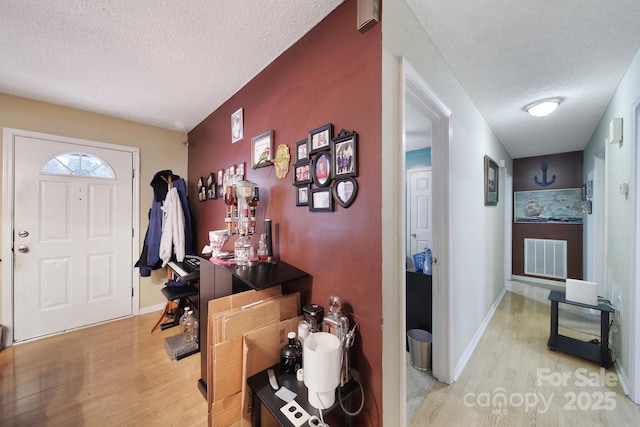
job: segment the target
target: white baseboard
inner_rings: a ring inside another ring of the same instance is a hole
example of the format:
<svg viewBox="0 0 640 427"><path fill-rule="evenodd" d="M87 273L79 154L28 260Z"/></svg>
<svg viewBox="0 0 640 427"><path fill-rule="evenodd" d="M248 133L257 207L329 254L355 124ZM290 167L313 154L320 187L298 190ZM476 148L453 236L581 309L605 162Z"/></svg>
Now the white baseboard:
<svg viewBox="0 0 640 427"><path fill-rule="evenodd" d="M166 304L156 304L156 305L144 307L139 309L139 315L141 315L155 312L163 310Z"/></svg>
<svg viewBox="0 0 640 427"><path fill-rule="evenodd" d="M476 348L497 308L506 292L506 286L498 296L489 310L462 356L454 368L453 377L453 381L456 381L462 372Z"/></svg>
<svg viewBox="0 0 640 427"><path fill-rule="evenodd" d="M620 383L621 387L626 395L629 396L629 390L628 383L629 383L627 374L623 367L616 361L614 365L618 379Z"/></svg>

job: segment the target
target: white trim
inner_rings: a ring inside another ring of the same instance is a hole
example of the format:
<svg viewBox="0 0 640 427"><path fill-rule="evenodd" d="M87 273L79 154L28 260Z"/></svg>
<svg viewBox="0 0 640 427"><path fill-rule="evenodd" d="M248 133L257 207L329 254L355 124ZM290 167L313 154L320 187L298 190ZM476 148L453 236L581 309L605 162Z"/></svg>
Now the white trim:
<svg viewBox="0 0 640 427"><path fill-rule="evenodd" d="M133 171L132 214L133 235L132 240L132 257L139 253L139 231L140 225L139 216L140 208L139 187L140 165L139 148L81 139L10 128L3 128L3 169L2 244L2 258L3 262L2 275L2 323L5 328L3 336L3 346L7 347L13 345L13 269L14 260L13 247L14 180L14 152L15 138L19 136L43 139L54 139L61 142L125 152L132 153L133 162L132 167ZM131 281L134 295L132 299L132 314L137 315L139 311L139 278L132 265L131 270Z"/></svg>
<svg viewBox="0 0 640 427"><path fill-rule="evenodd" d="M450 142L452 134L451 116L452 112L426 83L422 77L404 57L402 63L402 105L404 107L406 94L411 92L423 102L429 118L433 124L432 157L432 172L433 222L434 226L433 241L433 257L434 255L432 308L433 318L433 339L432 356L433 374L440 382L451 383L457 378L453 374L453 360L452 339L453 323L450 305L452 299L449 278L449 261L451 257L449 241L449 214L450 209L449 192L449 170ZM404 315L402 321L403 331L407 328ZM406 310L404 299L400 302L405 312ZM404 272L400 283L405 284Z"/></svg>
<svg viewBox="0 0 640 427"><path fill-rule="evenodd" d="M156 312L164 310L165 304L160 303L162 304L157 304L152 306L148 306L143 308L139 310L139 315L142 315Z"/></svg>
<svg viewBox="0 0 640 427"><path fill-rule="evenodd" d="M631 136L631 149L633 158L631 176L635 178L636 185L631 185L629 196L633 200L632 207L632 216L635 220L632 225L631 235L636 237L632 239L631 250L631 277L630 296L631 300L630 329L628 335L630 339L630 360L628 384L628 395L633 402L640 403L640 339L637 335L640 331L640 235L640 196L638 189L640 182L640 152L637 148L640 141L640 96L634 100L632 105Z"/></svg>
<svg viewBox="0 0 640 427"><path fill-rule="evenodd" d="M471 357L482 337L487 327L506 292L506 285L497 298L481 323L479 327L454 369L454 377L457 379L462 372Z"/></svg>
<svg viewBox="0 0 640 427"><path fill-rule="evenodd" d="M512 276L512 242L513 224L512 220L513 210L513 176L504 166L504 173L505 215L506 220L505 223L505 237L504 241L505 245L505 279L510 280Z"/></svg>

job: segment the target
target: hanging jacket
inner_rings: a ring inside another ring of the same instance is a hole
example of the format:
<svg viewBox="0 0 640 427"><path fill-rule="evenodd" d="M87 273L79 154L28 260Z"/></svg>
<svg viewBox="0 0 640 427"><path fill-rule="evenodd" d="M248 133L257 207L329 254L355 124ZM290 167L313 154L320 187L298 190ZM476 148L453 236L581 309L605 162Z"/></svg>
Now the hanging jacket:
<svg viewBox="0 0 640 427"><path fill-rule="evenodd" d="M162 209L163 213L162 232L159 250L159 256L162 261L162 267L166 266L174 254L177 261L180 262L184 261L185 255L185 218L177 188L173 187L167 193Z"/></svg>
<svg viewBox="0 0 640 427"><path fill-rule="evenodd" d="M188 204L188 200L186 194L186 182L179 176L173 174L171 170L163 170L156 173L150 184L153 189L154 194L149 212L149 225L145 237L140 259L136 262L135 267L139 268L140 276L147 277L151 275L151 271L162 267L162 261L160 257L160 245L162 234L162 226L163 214L162 207L169 189L168 181L171 177L172 186L177 189L184 217L185 254L194 254L193 244L194 238L193 230L194 226Z"/></svg>

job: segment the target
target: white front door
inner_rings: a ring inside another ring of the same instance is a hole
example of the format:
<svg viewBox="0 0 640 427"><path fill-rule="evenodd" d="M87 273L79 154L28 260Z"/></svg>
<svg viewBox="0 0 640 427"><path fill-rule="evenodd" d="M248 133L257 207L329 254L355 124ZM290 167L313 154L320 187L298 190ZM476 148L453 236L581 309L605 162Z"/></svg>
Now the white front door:
<svg viewBox="0 0 640 427"><path fill-rule="evenodd" d="M133 161L131 152L26 136L16 136L14 140L14 268L13 283L14 317L14 341L21 341L88 325L132 314L132 278L133 258L132 235L132 175Z"/></svg>
<svg viewBox="0 0 640 427"><path fill-rule="evenodd" d="M432 193L431 168L416 168L407 170L408 193L407 198L409 203L408 218L407 224L409 225L407 242L409 242L408 254L411 255L421 252L427 247L433 249L432 242L433 237L432 222Z"/></svg>

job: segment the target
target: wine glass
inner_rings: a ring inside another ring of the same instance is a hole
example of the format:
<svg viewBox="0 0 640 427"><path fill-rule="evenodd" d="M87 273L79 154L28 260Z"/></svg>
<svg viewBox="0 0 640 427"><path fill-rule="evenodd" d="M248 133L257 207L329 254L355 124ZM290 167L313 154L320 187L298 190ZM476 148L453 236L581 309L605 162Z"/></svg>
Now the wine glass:
<svg viewBox="0 0 640 427"><path fill-rule="evenodd" d="M219 257L221 253L221 249L228 239L228 235L227 230L217 230L213 231L209 231L209 236L210 246L212 250L212 257Z"/></svg>

